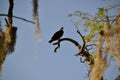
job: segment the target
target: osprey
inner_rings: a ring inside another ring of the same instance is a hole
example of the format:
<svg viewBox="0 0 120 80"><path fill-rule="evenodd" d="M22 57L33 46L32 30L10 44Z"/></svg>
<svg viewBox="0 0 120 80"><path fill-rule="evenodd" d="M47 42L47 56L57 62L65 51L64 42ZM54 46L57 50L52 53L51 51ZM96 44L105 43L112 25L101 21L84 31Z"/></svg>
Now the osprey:
<svg viewBox="0 0 120 80"><path fill-rule="evenodd" d="M50 43L54 41L59 40L62 36L64 32L63 29L63 27L61 27L61 29L55 33L54 34L49 42Z"/></svg>

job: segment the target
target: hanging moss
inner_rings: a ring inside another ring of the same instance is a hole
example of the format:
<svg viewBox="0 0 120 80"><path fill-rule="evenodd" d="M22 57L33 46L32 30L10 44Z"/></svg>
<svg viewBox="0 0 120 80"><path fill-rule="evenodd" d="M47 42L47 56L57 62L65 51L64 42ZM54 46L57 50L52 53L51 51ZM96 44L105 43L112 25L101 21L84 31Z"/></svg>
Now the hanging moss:
<svg viewBox="0 0 120 80"><path fill-rule="evenodd" d="M5 38L4 34L1 30L0 33L0 72L2 68L2 65L4 62L6 55L6 48L4 44L5 40L4 42Z"/></svg>
<svg viewBox="0 0 120 80"><path fill-rule="evenodd" d="M14 50L15 45L16 41L16 34L17 28L15 27L6 27L5 31L0 31L0 72L2 69L2 64L4 63L6 56L8 53L12 53Z"/></svg>

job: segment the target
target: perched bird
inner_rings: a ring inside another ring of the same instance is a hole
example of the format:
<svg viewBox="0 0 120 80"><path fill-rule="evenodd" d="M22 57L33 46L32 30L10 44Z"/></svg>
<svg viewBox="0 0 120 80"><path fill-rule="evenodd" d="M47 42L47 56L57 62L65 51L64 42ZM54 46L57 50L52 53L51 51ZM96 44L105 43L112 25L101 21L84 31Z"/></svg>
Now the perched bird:
<svg viewBox="0 0 120 80"><path fill-rule="evenodd" d="M61 27L61 29L54 34L49 42L50 43L54 41L59 40L62 36L64 32L63 29L63 27Z"/></svg>

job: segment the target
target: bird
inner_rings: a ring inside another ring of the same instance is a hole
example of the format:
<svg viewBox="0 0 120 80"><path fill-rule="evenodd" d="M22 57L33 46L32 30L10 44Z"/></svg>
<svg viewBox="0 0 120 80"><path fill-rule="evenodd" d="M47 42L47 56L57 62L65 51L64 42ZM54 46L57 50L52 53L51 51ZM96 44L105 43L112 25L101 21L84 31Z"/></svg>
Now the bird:
<svg viewBox="0 0 120 80"><path fill-rule="evenodd" d="M61 29L55 33L54 34L51 38L51 40L49 40L49 43L53 43L52 42L60 39L63 35L64 31L63 32L63 27L61 27Z"/></svg>

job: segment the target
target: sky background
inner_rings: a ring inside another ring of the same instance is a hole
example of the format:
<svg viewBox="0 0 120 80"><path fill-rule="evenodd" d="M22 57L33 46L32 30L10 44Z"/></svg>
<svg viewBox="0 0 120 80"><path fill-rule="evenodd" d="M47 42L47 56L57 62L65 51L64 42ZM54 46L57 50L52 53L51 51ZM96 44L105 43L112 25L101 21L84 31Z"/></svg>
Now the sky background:
<svg viewBox="0 0 120 80"><path fill-rule="evenodd" d="M13 54L8 55L4 63L2 73L0 79L3 80L88 80L87 75L87 65L79 62L79 57L75 57L74 54L78 52L75 46L72 44L68 42L64 42L62 43L60 48L57 53L54 53L54 48L56 47L48 43L49 40L54 33L55 32L61 28L61 26L64 26L64 32L65 30L63 37L69 37L74 39L80 43L81 44L83 43L82 42L79 36L76 32L76 29L72 26L74 25L70 22L70 18L67 17L67 14L70 13L75 12L73 11L78 10L89 13L94 14L97 12L97 8L101 7L102 6L107 6L108 4L115 3L120 3L120 0L109 0L109 2L108 2L101 0L39 0L39 17L40 21L41 37L41 41L39 42L38 43L35 39L35 27L33 24L20 20L14 18L13 25L17 27L18 27L17 34L17 40L15 50ZM14 0L14 13L12 13L16 16L23 17L26 19L32 20L32 0ZM0 0L0 13L4 13L7 14L9 5L8 0ZM107 74L109 80L111 80L117 76L115 76ZM4 21L4 17L0 17L0 21L2 21L2 26L4 26L5 25ZM118 74L114 71L115 67L115 66L110 67L113 68L111 72L115 75ZM80 26L80 29L83 33L83 28L84 27ZM117 11L113 11L113 13L117 13Z"/></svg>

